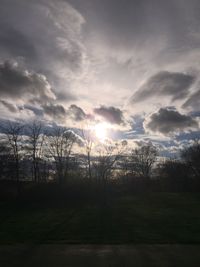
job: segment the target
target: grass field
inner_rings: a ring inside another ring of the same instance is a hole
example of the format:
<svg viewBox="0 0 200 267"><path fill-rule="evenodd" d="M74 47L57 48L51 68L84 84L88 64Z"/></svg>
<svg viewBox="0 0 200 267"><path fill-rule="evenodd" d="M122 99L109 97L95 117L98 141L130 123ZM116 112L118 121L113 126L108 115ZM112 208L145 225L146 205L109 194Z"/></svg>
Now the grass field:
<svg viewBox="0 0 200 267"><path fill-rule="evenodd" d="M84 266L91 267L160 267L196 267L200 266L200 254L199 252L200 246L196 245L119 245L69 245L61 244L57 245L53 244L49 245L24 245L0 246L0 266L5 267L26 267L24 266L33 267L39 266L56 267L80 267Z"/></svg>
<svg viewBox="0 0 200 267"><path fill-rule="evenodd" d="M16 244L20 243L41 244L63 243L70 244L200 244L200 195L188 193L150 193L124 197L120 197L110 200L107 206L102 206L95 203L81 202L74 203L65 201L50 201L46 202L36 201L4 201L0 202L0 244Z"/></svg>

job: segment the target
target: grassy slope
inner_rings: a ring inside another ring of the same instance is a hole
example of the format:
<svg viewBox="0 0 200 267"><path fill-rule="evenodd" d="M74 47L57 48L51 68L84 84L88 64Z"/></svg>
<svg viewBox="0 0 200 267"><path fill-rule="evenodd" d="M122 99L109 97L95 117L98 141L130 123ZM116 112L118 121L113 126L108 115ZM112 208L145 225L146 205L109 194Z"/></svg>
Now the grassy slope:
<svg viewBox="0 0 200 267"><path fill-rule="evenodd" d="M143 243L155 244L162 243L196 243L200 244L200 195L195 194L159 193L153 193L119 198L114 200L105 208L99 206L95 204L87 204L81 203L72 205L65 203L42 203L24 203L24 205L19 205L19 203L4 202L0 202L0 244L25 242L32 243L98 243L96 244Z"/></svg>

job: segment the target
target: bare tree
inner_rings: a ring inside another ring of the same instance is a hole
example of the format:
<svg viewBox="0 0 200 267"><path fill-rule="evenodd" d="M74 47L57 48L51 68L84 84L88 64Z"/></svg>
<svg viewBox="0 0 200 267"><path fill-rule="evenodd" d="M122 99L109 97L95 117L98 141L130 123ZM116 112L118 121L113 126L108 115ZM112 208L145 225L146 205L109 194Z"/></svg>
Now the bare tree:
<svg viewBox="0 0 200 267"><path fill-rule="evenodd" d="M88 125L82 130L82 135L86 151L87 158L87 162L88 176L91 182L92 178L92 170L91 155L92 147L94 142L93 141L93 134L91 130Z"/></svg>
<svg viewBox="0 0 200 267"><path fill-rule="evenodd" d="M64 179L68 174L69 165L69 161L72 150L72 148L75 142L77 137L76 136L73 132L65 129L61 127L58 127L54 129L54 131L53 135L48 137L48 141L47 145L49 153L53 157L55 161L58 178L60 184L62 184Z"/></svg>
<svg viewBox="0 0 200 267"><path fill-rule="evenodd" d="M158 169L160 177L162 177L162 186L164 186L164 189L175 191L186 191L192 189L193 185L193 183L192 179L189 179L189 170L187 164L183 161L176 159L167 159L166 161L158 165Z"/></svg>
<svg viewBox="0 0 200 267"><path fill-rule="evenodd" d="M150 145L146 145L136 149L134 149L131 154L130 158L133 169L133 170L136 174L145 178L149 178L152 170L152 167L156 160L156 158L158 154L157 150L154 146Z"/></svg>
<svg viewBox="0 0 200 267"><path fill-rule="evenodd" d="M196 178L200 178L200 141L198 140L196 140L193 145L190 146L181 151L181 156L182 158L189 168L191 172L191 175L195 177Z"/></svg>
<svg viewBox="0 0 200 267"><path fill-rule="evenodd" d="M2 127L9 146L14 159L15 165L15 174L18 188L18 192L20 192L20 157L21 155L23 142L22 141L22 135L24 126L18 123L13 122L9 122L7 125Z"/></svg>
<svg viewBox="0 0 200 267"><path fill-rule="evenodd" d="M114 143L114 144L106 142L107 143L100 144L98 149L97 147L97 156L95 157L94 166L97 172L97 176L100 180L105 181L111 173L113 167L117 160L120 156L122 152L122 149L118 143Z"/></svg>
<svg viewBox="0 0 200 267"><path fill-rule="evenodd" d="M116 167L115 165L120 158L124 150L124 145L123 141L120 143L114 143L107 141L107 142L99 144L99 147L96 152L97 154L93 163L93 165L96 171L96 174L98 183L102 186L104 203L106 203L107 197L107 188L109 179L112 175L113 169L117 168Z"/></svg>
<svg viewBox="0 0 200 267"><path fill-rule="evenodd" d="M32 163L33 171L33 178L35 182L38 182L40 178L39 167L39 162L41 158L42 153L42 149L44 140L44 134L41 134L42 130L42 126L41 122L35 121L33 121L32 124L28 125L29 134L29 138L28 140L29 144L29 148L31 152Z"/></svg>
<svg viewBox="0 0 200 267"><path fill-rule="evenodd" d="M10 154L11 150L6 139L5 141L5 137L2 136L4 135L0 135L0 178L6 178L6 179L10 178L10 169L11 169L9 165L10 159Z"/></svg>

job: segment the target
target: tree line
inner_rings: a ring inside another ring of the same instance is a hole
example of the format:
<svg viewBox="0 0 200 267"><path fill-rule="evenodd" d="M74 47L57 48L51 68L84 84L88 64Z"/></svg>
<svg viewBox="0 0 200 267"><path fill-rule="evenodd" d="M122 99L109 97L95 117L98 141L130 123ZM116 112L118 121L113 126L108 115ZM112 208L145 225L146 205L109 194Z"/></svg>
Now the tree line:
<svg viewBox="0 0 200 267"><path fill-rule="evenodd" d="M0 179L14 181L20 194L22 181L30 181L36 184L41 183L56 183L62 186L67 184L74 179L75 181L85 180L89 186L88 189L94 185L102 189L106 199L106 193L109 187L114 185L129 190L148 190L191 191L200 189L200 144L197 139L191 146L181 150L179 159L167 159L163 161L158 161L159 151L154 145L146 145L133 149L128 148L126 141L101 143L95 147L95 154L92 153L93 147L93 139L91 135L88 131L83 131L82 136L76 134L72 131L62 127L54 127L51 132L45 133L44 128L41 122L34 121L34 122L26 126L19 123L14 123L10 122L1 127L0 148ZM74 153L75 146L79 148L81 152Z"/></svg>

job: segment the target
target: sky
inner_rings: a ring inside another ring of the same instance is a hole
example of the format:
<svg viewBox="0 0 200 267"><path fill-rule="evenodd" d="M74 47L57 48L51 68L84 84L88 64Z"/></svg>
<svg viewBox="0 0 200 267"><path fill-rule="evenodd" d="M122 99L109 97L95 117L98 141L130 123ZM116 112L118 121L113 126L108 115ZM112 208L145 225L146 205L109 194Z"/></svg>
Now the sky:
<svg viewBox="0 0 200 267"><path fill-rule="evenodd" d="M106 125L108 137L114 140L126 140L131 145L140 145L146 143L152 143L158 146L163 154L173 154L181 148L200 136L199 124L200 120L200 73L200 0L123 0L56 0L0 0L0 114L1 121L11 121L29 122L33 120L39 120L50 125L62 125L75 129L82 129L89 121L98 124Z"/></svg>

